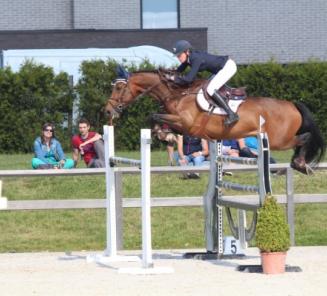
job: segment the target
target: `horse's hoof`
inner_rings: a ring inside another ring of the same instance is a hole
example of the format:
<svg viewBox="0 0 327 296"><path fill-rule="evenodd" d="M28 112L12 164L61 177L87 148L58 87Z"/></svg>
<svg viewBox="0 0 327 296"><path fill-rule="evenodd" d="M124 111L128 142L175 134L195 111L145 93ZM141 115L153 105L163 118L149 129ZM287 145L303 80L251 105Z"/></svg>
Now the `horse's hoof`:
<svg viewBox="0 0 327 296"><path fill-rule="evenodd" d="M296 162L293 161L290 165L293 169L302 173L306 175L310 175L313 174L313 170L310 166L306 164L302 165L300 165Z"/></svg>

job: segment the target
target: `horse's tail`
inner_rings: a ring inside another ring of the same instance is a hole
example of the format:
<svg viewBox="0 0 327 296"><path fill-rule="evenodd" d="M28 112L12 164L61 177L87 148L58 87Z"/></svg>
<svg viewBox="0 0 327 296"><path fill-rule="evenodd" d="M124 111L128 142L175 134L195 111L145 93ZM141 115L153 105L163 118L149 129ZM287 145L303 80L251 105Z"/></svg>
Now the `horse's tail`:
<svg viewBox="0 0 327 296"><path fill-rule="evenodd" d="M307 132L311 133L309 139L304 143L303 148L305 152L304 156L307 163L312 163L314 167L314 165L319 163L324 156L326 148L326 145L319 128L315 122L311 113L307 107L302 103L296 101L295 105L301 114L302 116L302 124L297 133L299 135Z"/></svg>

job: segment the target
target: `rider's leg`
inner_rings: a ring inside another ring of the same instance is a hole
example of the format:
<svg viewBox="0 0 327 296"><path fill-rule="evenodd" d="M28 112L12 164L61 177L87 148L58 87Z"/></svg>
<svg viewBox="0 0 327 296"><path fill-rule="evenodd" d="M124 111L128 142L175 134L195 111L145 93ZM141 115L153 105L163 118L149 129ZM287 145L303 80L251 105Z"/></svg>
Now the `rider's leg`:
<svg viewBox="0 0 327 296"><path fill-rule="evenodd" d="M224 109L224 110L227 114L228 117L225 119L224 124L226 125L230 125L235 122L239 120L239 116L234 112L232 111L227 103L224 98L219 95L217 91L212 95L212 98L216 104L220 107Z"/></svg>
<svg viewBox="0 0 327 296"><path fill-rule="evenodd" d="M239 120L239 116L231 110L224 98L219 95L218 90L235 74L237 70L237 66L233 60L229 59L226 63L224 67L220 70L210 82L207 88L207 90L208 94L212 97L215 103L219 106L224 109L228 116L225 120L225 125L229 125Z"/></svg>

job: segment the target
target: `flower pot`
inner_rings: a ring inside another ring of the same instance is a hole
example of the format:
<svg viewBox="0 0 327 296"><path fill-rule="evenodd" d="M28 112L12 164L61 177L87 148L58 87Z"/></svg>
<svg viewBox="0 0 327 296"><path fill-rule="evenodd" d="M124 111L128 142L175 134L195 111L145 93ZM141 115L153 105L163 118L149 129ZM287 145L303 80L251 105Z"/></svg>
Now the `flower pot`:
<svg viewBox="0 0 327 296"><path fill-rule="evenodd" d="M286 252L274 252L268 253L262 252L261 255L261 262L264 275L265 274L276 274L283 273L285 272L285 268Z"/></svg>

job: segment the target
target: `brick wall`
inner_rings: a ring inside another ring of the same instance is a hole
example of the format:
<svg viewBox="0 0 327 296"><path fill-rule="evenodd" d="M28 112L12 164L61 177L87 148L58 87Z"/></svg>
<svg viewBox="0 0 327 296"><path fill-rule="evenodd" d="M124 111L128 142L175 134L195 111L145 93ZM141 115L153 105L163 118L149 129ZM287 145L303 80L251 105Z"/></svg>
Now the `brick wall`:
<svg viewBox="0 0 327 296"><path fill-rule="evenodd" d="M89 28L98 29L140 29L140 0L125 0L121 1L117 0L74 0L74 29L91 29Z"/></svg>
<svg viewBox="0 0 327 296"><path fill-rule="evenodd" d="M72 3L71 0L0 0L0 30L32 30L63 29L72 29L72 22L71 7Z"/></svg>
<svg viewBox="0 0 327 296"><path fill-rule="evenodd" d="M208 44L203 44L202 48L208 47L209 51L213 53L231 55L240 64L255 62L263 62L273 58L281 63L296 61L302 62L312 58L327 60L327 0L203 0L180 0L180 20L181 28L208 28L207 35ZM140 5L140 0L10 0L0 0L0 31L15 30L95 29L115 30L120 29L140 29L141 18ZM170 40L170 34L167 30L167 35ZM142 43L142 38L138 40ZM154 39L154 43L159 41Z"/></svg>
<svg viewBox="0 0 327 296"><path fill-rule="evenodd" d="M313 57L327 60L327 0L316 0L310 1L302 0L206 0L206 6L196 0L181 0L181 26L185 28L197 26L208 27L208 47L210 51L233 56L238 63L262 62L273 58L279 62L284 63L291 61L297 61L301 62Z"/></svg>

